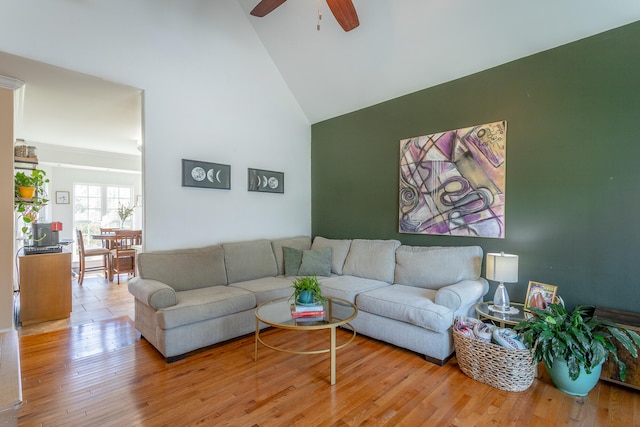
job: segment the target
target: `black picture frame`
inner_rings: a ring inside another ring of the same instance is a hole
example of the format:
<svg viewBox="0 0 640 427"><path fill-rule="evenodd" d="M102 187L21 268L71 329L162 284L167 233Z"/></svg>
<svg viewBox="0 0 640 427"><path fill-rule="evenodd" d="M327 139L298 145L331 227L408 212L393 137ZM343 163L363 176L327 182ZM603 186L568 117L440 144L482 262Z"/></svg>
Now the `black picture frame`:
<svg viewBox="0 0 640 427"><path fill-rule="evenodd" d="M248 168L248 191L256 192L279 193L284 193L284 173L275 171L264 170L260 169Z"/></svg>
<svg viewBox="0 0 640 427"><path fill-rule="evenodd" d="M194 187L216 189L231 189L230 174L230 165L201 161L182 159L182 186L187 187Z"/></svg>

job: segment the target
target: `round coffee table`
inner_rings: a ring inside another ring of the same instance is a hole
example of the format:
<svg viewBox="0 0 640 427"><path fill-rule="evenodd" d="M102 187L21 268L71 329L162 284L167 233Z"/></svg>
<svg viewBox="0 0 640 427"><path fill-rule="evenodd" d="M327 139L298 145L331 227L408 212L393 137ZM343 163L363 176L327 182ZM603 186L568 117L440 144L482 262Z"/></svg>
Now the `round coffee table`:
<svg viewBox="0 0 640 427"><path fill-rule="evenodd" d="M348 322L355 318L358 313L356 306L350 302L339 298L325 297L324 307L327 314L321 320L307 321L294 320L291 315L291 302L289 297L283 297L260 304L255 311L256 322L255 343L255 360L258 360L258 343L274 350L295 354L309 354L330 353L331 369L331 386L336 383L336 350L343 348L352 342L356 335L356 330ZM330 329L330 339L329 348L307 351L286 349L266 343L260 335L260 322L276 328L291 330L304 331ZM349 325L352 334L347 341L338 345L336 338L336 328L342 325Z"/></svg>
<svg viewBox="0 0 640 427"><path fill-rule="evenodd" d="M498 322L500 327L503 328L507 325L516 325L520 322L528 319L533 316L531 313L524 311L524 304L520 303L511 303L512 306L518 309L518 313L514 314L506 314L490 310L489 307L493 304L492 300L488 302L481 302L476 304L475 310L480 320L489 319L494 322Z"/></svg>

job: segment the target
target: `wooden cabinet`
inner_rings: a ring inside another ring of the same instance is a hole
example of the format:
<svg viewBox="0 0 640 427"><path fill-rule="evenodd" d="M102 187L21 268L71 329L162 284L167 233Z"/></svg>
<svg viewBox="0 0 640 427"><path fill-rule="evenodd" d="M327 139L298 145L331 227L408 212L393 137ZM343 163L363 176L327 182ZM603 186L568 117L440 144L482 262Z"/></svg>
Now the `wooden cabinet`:
<svg viewBox="0 0 640 427"><path fill-rule="evenodd" d="M611 356L603 366L602 372L600 377L601 379L640 390L640 358L634 358L614 339L616 345L619 358L625 363L627 369L625 382L620 381L618 368ZM623 311L601 307L597 307L594 314L601 320L609 320L623 327L633 330L640 334L640 313L636 313Z"/></svg>
<svg viewBox="0 0 640 427"><path fill-rule="evenodd" d="M72 294L71 253L67 252L27 255L19 257L20 296L20 319L22 326L46 321L69 318L72 308Z"/></svg>

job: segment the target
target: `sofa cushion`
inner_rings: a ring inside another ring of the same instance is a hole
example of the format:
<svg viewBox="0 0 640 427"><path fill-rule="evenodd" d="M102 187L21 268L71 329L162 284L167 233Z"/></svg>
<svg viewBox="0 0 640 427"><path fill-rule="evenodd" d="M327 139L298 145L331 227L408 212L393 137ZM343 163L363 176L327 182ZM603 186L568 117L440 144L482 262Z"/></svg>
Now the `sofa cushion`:
<svg viewBox="0 0 640 427"><path fill-rule="evenodd" d="M287 247L283 247L284 260L285 266L285 276L331 276L331 247L313 250L301 250Z"/></svg>
<svg viewBox="0 0 640 427"><path fill-rule="evenodd" d="M331 276L332 252L330 247L325 248L312 250L306 250L302 251L302 259L298 273L301 276Z"/></svg>
<svg viewBox="0 0 640 427"><path fill-rule="evenodd" d="M223 248L217 244L205 248L152 252L145 252L138 254L136 262L139 276L145 279L157 280L170 286L177 291L187 290L227 284L227 277L225 267Z"/></svg>
<svg viewBox="0 0 640 427"><path fill-rule="evenodd" d="M372 240L354 239L351 244L343 270L343 274L383 281L389 283L393 283L394 278L395 258L395 251L400 246L400 242L396 240Z"/></svg>
<svg viewBox="0 0 640 427"><path fill-rule="evenodd" d="M278 271L275 258L270 241L266 240L254 240L254 241L230 243L223 244L225 264L227 273L228 283L234 283L264 277L275 276Z"/></svg>
<svg viewBox="0 0 640 427"><path fill-rule="evenodd" d="M284 276L294 276L298 275L298 274L302 260L302 250L294 248L288 247L283 247L284 263Z"/></svg>
<svg viewBox="0 0 640 427"><path fill-rule="evenodd" d="M356 301L359 310L380 316L397 320L428 329L438 333L445 332L451 327L453 320L453 311L445 307L434 303L436 291L412 286L394 285L380 288L362 293L357 296Z"/></svg>
<svg viewBox="0 0 640 427"><path fill-rule="evenodd" d="M458 247L418 247L401 245L396 252L396 265L394 282L398 284L436 289L465 280L476 280L480 277L483 254L482 248L478 246Z"/></svg>
<svg viewBox="0 0 640 427"><path fill-rule="evenodd" d="M256 306L256 300L254 294L244 289L228 286L212 286L212 287L176 292L178 304L156 311L158 326L162 329L168 329L212 319L252 309Z"/></svg>
<svg viewBox="0 0 640 427"><path fill-rule="evenodd" d="M341 298L350 302L354 303L357 295L363 292L382 287L392 286L389 283L382 281L352 276L336 276L338 275L319 279L323 296L328 296Z"/></svg>
<svg viewBox="0 0 640 427"><path fill-rule="evenodd" d="M278 271L277 275L281 275L285 274L284 257L283 248L288 247L303 250L311 248L311 241L310 237L306 236L296 236L298 237L280 239L274 240L271 243L273 252L276 260Z"/></svg>
<svg viewBox="0 0 640 427"><path fill-rule="evenodd" d="M333 273L341 275L343 274L343 267L351 244L351 240L328 239L320 236L316 236L310 249L320 249L328 247L332 248L332 265L331 269Z"/></svg>
<svg viewBox="0 0 640 427"><path fill-rule="evenodd" d="M268 277L247 281L240 282L228 285L231 287L237 287L248 291L254 294L256 299L256 306L270 300L283 297L289 297L293 294L292 279L280 276L278 277Z"/></svg>

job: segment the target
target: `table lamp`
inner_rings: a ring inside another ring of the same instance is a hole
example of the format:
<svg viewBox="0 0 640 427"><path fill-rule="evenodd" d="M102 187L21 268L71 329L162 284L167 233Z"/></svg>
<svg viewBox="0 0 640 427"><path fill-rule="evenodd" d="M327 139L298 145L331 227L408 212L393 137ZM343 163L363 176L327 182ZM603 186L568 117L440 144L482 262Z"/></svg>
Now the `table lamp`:
<svg viewBox="0 0 640 427"><path fill-rule="evenodd" d="M514 283L518 281L518 256L502 253L488 253L486 259L486 278L489 280L499 281L499 285L496 290L494 296L493 305L489 306L489 309L496 312L507 314L514 314L518 313L518 309L510 306L510 300L503 282Z"/></svg>

